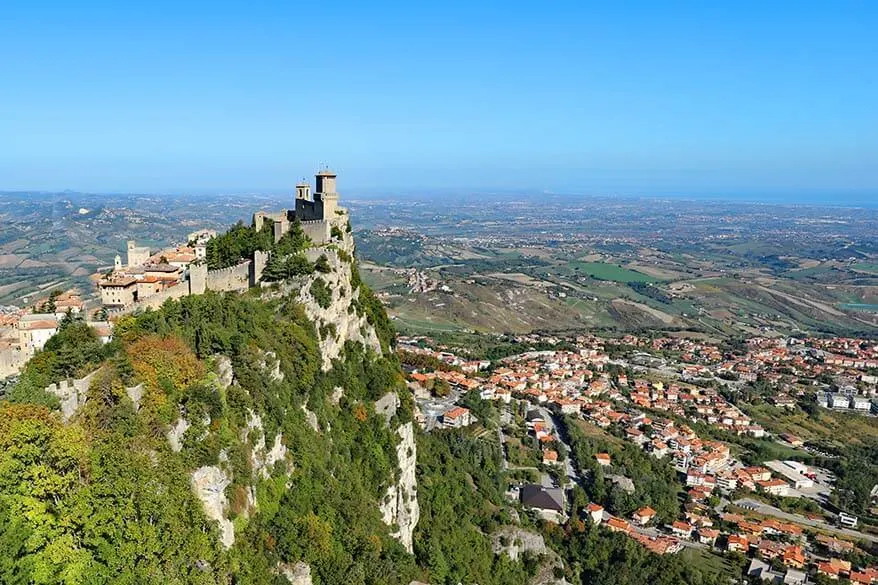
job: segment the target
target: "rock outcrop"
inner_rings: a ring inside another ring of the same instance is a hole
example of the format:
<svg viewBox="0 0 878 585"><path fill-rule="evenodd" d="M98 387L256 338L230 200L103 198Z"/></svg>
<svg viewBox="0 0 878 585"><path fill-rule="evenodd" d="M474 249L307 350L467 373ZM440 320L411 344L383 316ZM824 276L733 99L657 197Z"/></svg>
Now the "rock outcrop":
<svg viewBox="0 0 878 585"><path fill-rule="evenodd" d="M195 470L192 474L191 481L194 492L202 503L207 517L218 522L221 536L220 540L224 547L229 548L235 543L234 527L231 521L227 518L228 502L225 492L226 487L232 482L229 476L220 468L216 466L205 466Z"/></svg>
<svg viewBox="0 0 878 585"><path fill-rule="evenodd" d="M181 417L177 421L167 432L166 435L171 449L175 452L180 452L182 449L182 439L185 433L190 427L191 425L185 418Z"/></svg>
<svg viewBox="0 0 878 585"><path fill-rule="evenodd" d="M417 497L416 468L416 447L414 435L413 423L409 422L399 427L397 431L401 439L397 447L397 457L399 464L399 477L396 483L390 486L381 505L383 520L388 526L397 526L393 536L400 541L409 553L413 553L413 533L420 516L420 509Z"/></svg>
<svg viewBox="0 0 878 585"><path fill-rule="evenodd" d="M547 553L547 548L543 538L540 534L526 530L522 528L511 526L505 526L492 535L492 547L495 554L506 554L511 560L518 560L522 553L529 552L537 555Z"/></svg>
<svg viewBox="0 0 878 585"><path fill-rule="evenodd" d="M335 243L336 247L318 247L307 250L306 255L311 262L316 261L321 255L325 255L329 264L330 270L324 273L318 272L299 281L300 286L297 300L302 304L309 319L313 321L319 332L322 327L327 327L320 336L319 345L322 357L322 369L327 372L331 367L331 362L340 355L346 341L360 342L377 353L381 353L381 345L375 330L364 315L358 312L359 289L352 285L352 263L348 260L354 257L354 243L351 234L344 232L345 225L339 218L332 223L344 233L343 238ZM322 279L331 293L331 301L328 306L322 307L310 292L311 286L318 279Z"/></svg>
<svg viewBox="0 0 878 585"><path fill-rule="evenodd" d="M284 576L291 585L312 585L311 569L310 566L305 563L300 561L292 565L286 564L279 565L278 570L279 573Z"/></svg>
<svg viewBox="0 0 878 585"><path fill-rule="evenodd" d="M250 460L253 471L255 477L268 478L272 469L276 463L286 459L287 449L283 442L283 433L278 433L275 437L271 448L267 450L263 424L261 417L252 411L249 411L249 418L246 426L241 432L241 440L245 442L250 441Z"/></svg>

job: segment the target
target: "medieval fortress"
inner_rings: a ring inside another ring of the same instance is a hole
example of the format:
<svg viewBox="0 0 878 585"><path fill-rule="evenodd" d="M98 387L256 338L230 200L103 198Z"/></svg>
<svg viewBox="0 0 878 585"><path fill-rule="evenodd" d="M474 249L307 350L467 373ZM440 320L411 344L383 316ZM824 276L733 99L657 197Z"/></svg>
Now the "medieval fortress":
<svg viewBox="0 0 878 585"><path fill-rule="evenodd" d="M166 300L213 291L244 291L259 284L270 254L266 251L256 250L252 259L245 259L235 266L209 271L206 259L208 242L217 234L211 230L202 230L188 235L187 245L151 254L149 248L137 246L135 242L129 240L127 248L127 265L122 265L121 256L116 257L114 269L98 281L102 305L112 317L148 308L159 308ZM304 181L297 183L293 209L286 209L275 212L257 211L252 218L252 226L261 231L267 221L271 223L275 242L281 240L297 220L314 247L306 251L306 256L313 261L321 254L319 248L331 242L333 226L344 231L347 225L347 211L338 205L339 196L336 190L336 174L325 168L316 174L315 190L312 194L311 185Z"/></svg>

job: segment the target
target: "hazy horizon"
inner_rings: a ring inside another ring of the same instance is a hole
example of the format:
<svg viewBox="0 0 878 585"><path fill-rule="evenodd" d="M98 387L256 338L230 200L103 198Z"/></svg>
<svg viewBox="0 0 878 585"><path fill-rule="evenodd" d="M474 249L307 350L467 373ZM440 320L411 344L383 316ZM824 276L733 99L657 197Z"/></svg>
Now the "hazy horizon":
<svg viewBox="0 0 878 585"><path fill-rule="evenodd" d="M752 192L748 193L655 191L641 192L601 192L571 189L505 188L490 188L486 187L473 189L449 187L443 188L420 187L407 189L399 188L361 188L340 189L343 201L352 201L421 199L427 201L437 198L466 199L476 197L484 197L497 200L530 199L541 197L602 200L615 199L622 201L689 201L705 203L734 203L752 205L866 208L878 208L878 192L806 191ZM96 191L73 189L0 189L0 195L25 193L61 197L73 195L108 197L120 196L221 198L226 197L263 197L267 199L280 199L293 196L293 187L286 189L280 188L200 189L178 189L163 191L134 190L130 191Z"/></svg>

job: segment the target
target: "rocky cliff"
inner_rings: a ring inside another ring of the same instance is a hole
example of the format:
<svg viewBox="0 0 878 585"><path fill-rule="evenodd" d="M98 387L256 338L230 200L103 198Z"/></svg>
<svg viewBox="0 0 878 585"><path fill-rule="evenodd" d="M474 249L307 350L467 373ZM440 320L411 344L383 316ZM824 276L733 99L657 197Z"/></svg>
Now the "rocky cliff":
<svg viewBox="0 0 878 585"><path fill-rule="evenodd" d="M401 438L396 451L399 468L398 480L389 487L381 506L384 522L390 526L395 527L394 535L403 545L409 553L413 552L413 533L420 517L420 508L417 496L416 463L417 451L414 435L413 423L409 422L397 428L397 433Z"/></svg>
<svg viewBox="0 0 878 585"><path fill-rule="evenodd" d="M314 261L324 255L328 261L329 270L287 283L285 289L298 289L297 299L303 306L309 319L313 321L319 333L322 367L325 371L330 369L332 360L338 358L346 342L350 341L361 343L377 353L381 353L382 348L374 327L358 306L361 291L355 282L353 261L355 250L353 236L346 231L346 216L339 216L333 222L333 227L343 235L328 246L309 249L306 253L309 260ZM316 281L323 282L332 295L329 303L322 304L312 293Z"/></svg>

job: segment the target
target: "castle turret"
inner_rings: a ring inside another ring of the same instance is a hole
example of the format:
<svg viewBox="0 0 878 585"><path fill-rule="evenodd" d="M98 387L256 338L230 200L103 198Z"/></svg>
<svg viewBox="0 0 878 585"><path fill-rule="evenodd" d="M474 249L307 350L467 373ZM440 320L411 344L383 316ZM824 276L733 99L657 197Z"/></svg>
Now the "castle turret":
<svg viewBox="0 0 878 585"><path fill-rule="evenodd" d="M330 219L334 217L337 208L338 200L338 194L336 190L336 174L328 169L324 169L316 174L315 200L322 201L323 219Z"/></svg>
<svg viewBox="0 0 878 585"><path fill-rule="evenodd" d="M303 180L296 185L296 199L299 199L308 201L312 201L311 190L310 184Z"/></svg>
<svg viewBox="0 0 878 585"><path fill-rule="evenodd" d="M336 193L336 179L337 175L332 171L328 169L323 169L316 174L316 180L315 193Z"/></svg>

